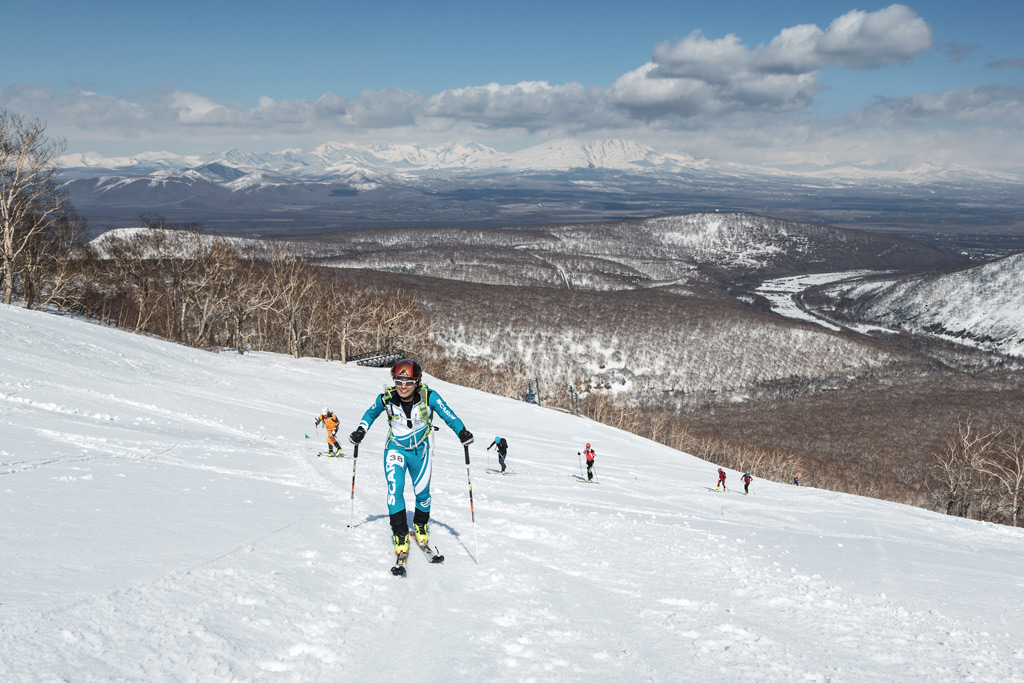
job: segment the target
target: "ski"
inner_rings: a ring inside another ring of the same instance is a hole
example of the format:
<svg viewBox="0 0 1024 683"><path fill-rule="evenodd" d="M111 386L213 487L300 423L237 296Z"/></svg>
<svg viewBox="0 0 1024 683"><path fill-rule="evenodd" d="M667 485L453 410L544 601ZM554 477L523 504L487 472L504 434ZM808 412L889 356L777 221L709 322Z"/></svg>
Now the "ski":
<svg viewBox="0 0 1024 683"><path fill-rule="evenodd" d="M512 471L507 471L503 472L494 470L484 470L489 474L494 474L508 476L513 476L517 474L516 472Z"/></svg>
<svg viewBox="0 0 1024 683"><path fill-rule="evenodd" d="M330 454L326 453L318 452L316 457L327 457L336 458L338 457L343 458L348 457L341 453Z"/></svg>
<svg viewBox="0 0 1024 683"><path fill-rule="evenodd" d="M395 565L391 569L392 575L404 577L406 574L406 569L405 567L408 555L407 552L400 555L396 555Z"/></svg>
<svg viewBox="0 0 1024 683"><path fill-rule="evenodd" d="M415 544L422 550L426 558L433 564L440 564L444 562L444 556L440 554L436 546L432 548L427 544L420 545L417 541Z"/></svg>

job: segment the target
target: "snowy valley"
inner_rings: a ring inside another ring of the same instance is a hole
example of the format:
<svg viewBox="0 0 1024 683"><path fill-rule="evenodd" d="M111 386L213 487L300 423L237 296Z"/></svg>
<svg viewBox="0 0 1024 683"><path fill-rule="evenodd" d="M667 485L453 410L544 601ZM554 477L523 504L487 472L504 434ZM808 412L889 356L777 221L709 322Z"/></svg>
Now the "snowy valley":
<svg viewBox="0 0 1024 683"><path fill-rule="evenodd" d="M765 292L764 282L788 277L823 282L841 272L912 272L964 266L967 256L895 237L753 215L716 212L617 222L481 229L434 228L345 231L283 241L263 241L264 252L284 245L310 265L298 281L323 284L285 308L264 294L243 300L272 314L245 316L240 338L229 323L239 313L219 301L216 282L196 282L203 318L179 328L205 346L236 346L235 339L250 339L253 348L339 359L339 334L356 324L364 291L391 292L417 310L416 322L394 333L374 324L346 343L350 356L395 344L431 359L439 377L472 382L498 395L522 397L528 382L540 392L543 405L572 409L574 391L583 414L721 464L738 466L752 456L775 464L763 476L783 480L796 468L822 487L941 510L947 494L933 477L934 459L960 418L973 413L997 428L1017 421L1024 384L1018 365L1001 356L937 342L929 335L877 333L878 325L793 321L772 312L782 300L798 310L790 294ZM165 233L121 230L108 233L94 243L105 253L119 241L138 257L169 267L180 253L197 254L200 272L221 273L220 256L199 254L217 241L203 233ZM1006 500L979 488L971 513L992 521L1007 519ZM251 279L239 278L239 292L262 291L247 262L227 261ZM298 344L283 346L291 310L303 320ZM109 291L153 291L115 277L103 287ZM222 240L240 250L259 248L260 240ZM142 314L140 308L127 308L129 326ZM271 259L280 278L286 261ZM269 341L263 330L280 332L277 342Z"/></svg>
<svg viewBox="0 0 1024 683"><path fill-rule="evenodd" d="M873 278L867 282L825 287L818 297L828 314L850 320L868 322L894 329L901 329L920 334L931 334L987 350L1014 356L1024 356L1024 266L1024 253L1019 253L951 273L919 275L892 280Z"/></svg>

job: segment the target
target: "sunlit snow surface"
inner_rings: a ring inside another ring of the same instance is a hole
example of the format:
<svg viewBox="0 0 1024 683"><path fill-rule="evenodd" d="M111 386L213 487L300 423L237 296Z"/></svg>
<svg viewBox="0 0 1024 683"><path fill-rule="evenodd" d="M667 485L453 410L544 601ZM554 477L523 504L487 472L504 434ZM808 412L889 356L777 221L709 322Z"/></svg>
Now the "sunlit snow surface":
<svg viewBox="0 0 1024 683"><path fill-rule="evenodd" d="M432 380L477 437L471 467L476 523L471 522L463 449L445 426L437 434L434 453L432 538L448 560L440 567L412 555L407 579L392 578L381 449L387 426L373 425L357 462L356 500L350 503L353 460L316 458L324 437L312 423L323 404L339 414L344 434L354 426L386 378L386 371L269 354L212 354L53 315L0 306L0 680L7 681L394 681L1022 681L1024 672L1024 532L869 499L754 479L751 496L742 496L738 473L729 471L730 492L714 493L715 465L583 419ZM494 456L483 449L496 434L508 438L511 476L496 476ZM587 441L596 447L599 485L582 483L578 452Z"/></svg>
<svg viewBox="0 0 1024 683"><path fill-rule="evenodd" d="M794 297L807 288L818 285L849 280L862 277L871 271L847 271L838 273L823 273L785 277L766 281L757 288L756 292L767 299L773 312L789 318L811 322L836 331L841 328L810 312L799 306Z"/></svg>

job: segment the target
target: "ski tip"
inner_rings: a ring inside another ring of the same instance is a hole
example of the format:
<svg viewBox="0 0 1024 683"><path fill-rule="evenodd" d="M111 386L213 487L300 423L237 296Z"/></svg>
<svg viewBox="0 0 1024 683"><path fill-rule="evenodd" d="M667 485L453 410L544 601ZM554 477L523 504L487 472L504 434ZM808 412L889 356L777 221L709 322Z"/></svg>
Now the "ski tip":
<svg viewBox="0 0 1024 683"><path fill-rule="evenodd" d="M396 565L391 568L392 575L402 577L406 577L406 569L404 566Z"/></svg>

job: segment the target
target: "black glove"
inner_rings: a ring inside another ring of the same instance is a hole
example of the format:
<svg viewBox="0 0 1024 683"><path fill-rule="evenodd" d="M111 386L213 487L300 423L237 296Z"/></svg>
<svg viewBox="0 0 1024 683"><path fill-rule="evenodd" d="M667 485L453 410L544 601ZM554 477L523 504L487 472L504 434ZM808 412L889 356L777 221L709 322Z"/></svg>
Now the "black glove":
<svg viewBox="0 0 1024 683"><path fill-rule="evenodd" d="M361 426L349 435L350 443L357 445L361 442L365 435L365 429Z"/></svg>
<svg viewBox="0 0 1024 683"><path fill-rule="evenodd" d="M468 430L464 428L458 433L458 437L462 445L466 446L473 443L474 439L473 435Z"/></svg>

